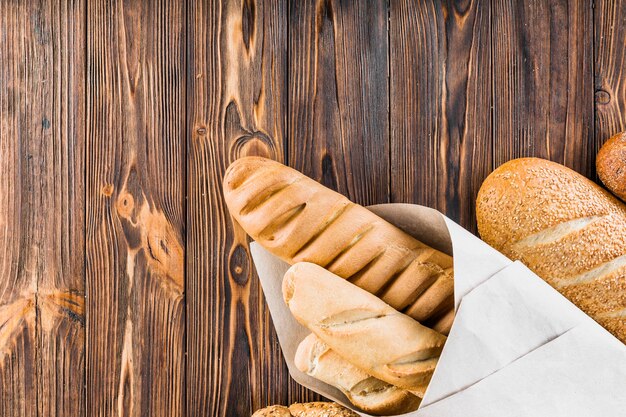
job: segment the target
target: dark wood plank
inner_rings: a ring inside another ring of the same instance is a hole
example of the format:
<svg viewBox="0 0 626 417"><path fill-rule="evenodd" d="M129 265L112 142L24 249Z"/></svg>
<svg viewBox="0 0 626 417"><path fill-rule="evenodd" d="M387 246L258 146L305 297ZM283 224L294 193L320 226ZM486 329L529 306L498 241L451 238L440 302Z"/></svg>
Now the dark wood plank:
<svg viewBox="0 0 626 417"><path fill-rule="evenodd" d="M30 2L0 2L0 179L0 308L0 416L84 416L84 281L83 268L84 230L83 204L84 132L84 1L50 1L43 0Z"/></svg>
<svg viewBox="0 0 626 417"><path fill-rule="evenodd" d="M232 224L223 200L221 184L225 169L233 160L246 155L261 155L283 161L285 123L286 1L229 0L221 2L206 0L195 0L189 3L188 130L188 218L187 253L187 394L188 416L249 416L254 409L273 403L286 403L288 375L249 254L246 234L239 227Z"/></svg>
<svg viewBox="0 0 626 417"><path fill-rule="evenodd" d="M610 137L619 132L626 130L626 116L623 111L626 107L626 74L624 70L626 66L626 3L622 1L596 0L595 5L594 17L595 37L595 65L594 69L595 89L595 128L596 150Z"/></svg>
<svg viewBox="0 0 626 417"><path fill-rule="evenodd" d="M593 126L593 15L591 2L568 2L564 0L520 1L508 0L498 0L494 2L493 17L494 118L495 166L499 165L511 159L523 156L538 156L562 163L588 176L594 172L595 152Z"/></svg>
<svg viewBox="0 0 626 417"><path fill-rule="evenodd" d="M326 0L308 0L290 3L289 20L288 151L287 163L295 168L363 205L389 202L389 167L388 36L387 29L388 1L359 2ZM322 397L290 381L288 402L316 401Z"/></svg>
<svg viewBox="0 0 626 417"><path fill-rule="evenodd" d="M364 205L389 202L389 155L388 24L388 1L359 2L326 0L308 0L290 3L289 24L289 76L288 163L305 174L346 195L354 201Z"/></svg>
<svg viewBox="0 0 626 417"><path fill-rule="evenodd" d="M491 133L491 26L490 3L482 0L458 3L433 1L421 2L392 0L390 5L391 105L391 201L422 204L436 208L470 230L475 230L474 201L481 182L490 170L492 158Z"/></svg>
<svg viewBox="0 0 626 417"><path fill-rule="evenodd" d="M88 36L87 145L86 184L87 206L86 218L87 362L87 416L185 416L184 386L185 378L184 232L185 224L185 48L186 12L182 3L153 0L142 2L89 1L87 13Z"/></svg>

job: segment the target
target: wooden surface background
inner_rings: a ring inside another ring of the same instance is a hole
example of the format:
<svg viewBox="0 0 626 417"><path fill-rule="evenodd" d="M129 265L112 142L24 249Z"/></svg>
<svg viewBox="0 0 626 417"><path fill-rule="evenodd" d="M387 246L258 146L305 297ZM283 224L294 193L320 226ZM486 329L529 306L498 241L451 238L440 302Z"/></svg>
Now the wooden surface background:
<svg viewBox="0 0 626 417"><path fill-rule="evenodd" d="M532 155L559 161L594 179L594 154L608 136L626 128L626 3L618 1L500 0L451 1L429 0L340 1L336 0L192 0L185 2L158 0L0 0L0 416L246 416L261 406L319 398L290 381L249 255L246 234L233 227L223 201L220 184L228 163L243 155L262 155L283 161L362 204L408 202L433 206L475 232L474 199L483 178L495 167L511 158Z"/></svg>

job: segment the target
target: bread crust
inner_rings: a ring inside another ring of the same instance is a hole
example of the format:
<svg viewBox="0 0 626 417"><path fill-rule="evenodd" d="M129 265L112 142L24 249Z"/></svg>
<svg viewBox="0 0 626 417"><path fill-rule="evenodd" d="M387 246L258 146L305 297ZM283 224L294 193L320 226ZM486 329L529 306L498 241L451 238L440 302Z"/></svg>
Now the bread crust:
<svg viewBox="0 0 626 417"><path fill-rule="evenodd" d="M293 417L360 417L356 413L336 403L326 402L311 402L309 403L296 403L289 406L289 410Z"/></svg>
<svg viewBox="0 0 626 417"><path fill-rule="evenodd" d="M272 405L256 411L251 417L293 417L289 410L289 408L284 406L278 405Z"/></svg>
<svg viewBox="0 0 626 417"><path fill-rule="evenodd" d="M302 341L298 347L294 362L299 370L339 389L345 394L352 404L369 414L378 415L390 415L403 414L418 409L421 399L407 391L384 382L368 374L340 356L314 334L310 335Z"/></svg>
<svg viewBox="0 0 626 417"><path fill-rule="evenodd" d="M599 177L606 187L622 200L626 202L626 132L621 132L611 137L601 148L596 158L596 169Z"/></svg>
<svg viewBox="0 0 626 417"><path fill-rule="evenodd" d="M363 207L349 201L346 197L327 188L297 171L271 160L258 157L246 157L233 162L226 172L223 183L225 201L232 216L250 236L272 253L291 264L303 261L315 263L377 295L397 309L406 312L418 321L433 324L441 321L454 307L448 302L453 295L453 265L451 257L420 242ZM450 329L440 325L441 332L447 333Z"/></svg>
<svg viewBox="0 0 626 417"><path fill-rule="evenodd" d="M335 352L349 362L371 375L388 383L411 391L422 397L431 378L446 339L446 337L399 312L373 295L315 264L302 262L294 265L288 270L283 279L283 296L295 318L329 346Z"/></svg>
<svg viewBox="0 0 626 417"><path fill-rule="evenodd" d="M541 277L626 344L626 248L626 207L611 194L583 176L559 164L537 158L521 158L503 164L486 179L478 193L476 210L479 232L483 240L514 260L520 260Z"/></svg>
<svg viewBox="0 0 626 417"><path fill-rule="evenodd" d="M275 405L260 409L255 412L251 417L359 417L357 414L346 408L336 403L326 402L311 402L309 403L295 403L287 407L279 405Z"/></svg>

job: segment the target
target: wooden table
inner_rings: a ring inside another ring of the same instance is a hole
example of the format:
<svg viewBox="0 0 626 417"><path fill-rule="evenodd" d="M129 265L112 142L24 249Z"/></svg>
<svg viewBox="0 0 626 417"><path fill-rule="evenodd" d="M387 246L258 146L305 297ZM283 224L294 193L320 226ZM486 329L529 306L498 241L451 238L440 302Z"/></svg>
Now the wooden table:
<svg viewBox="0 0 626 417"><path fill-rule="evenodd" d="M0 416L246 416L260 406L319 398L290 381L250 258L245 234L231 223L219 186L228 163L244 155L263 155L283 161L362 204L409 202L433 206L475 232L474 199L482 180L495 167L511 158L532 155L559 161L594 179L595 151L608 136L625 128L626 3L607 0L584 1L510 0L443 2L437 0L323 1L250 0L210 1L2 0L0 12Z"/></svg>

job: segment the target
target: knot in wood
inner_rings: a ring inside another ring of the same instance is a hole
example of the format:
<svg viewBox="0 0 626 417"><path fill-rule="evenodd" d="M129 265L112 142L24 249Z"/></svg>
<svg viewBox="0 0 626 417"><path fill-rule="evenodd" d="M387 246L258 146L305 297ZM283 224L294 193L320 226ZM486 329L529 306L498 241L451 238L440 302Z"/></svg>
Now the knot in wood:
<svg viewBox="0 0 626 417"><path fill-rule="evenodd" d="M109 197L112 195L114 189L112 184L107 184L102 187L101 192L104 196Z"/></svg>
<svg viewBox="0 0 626 417"><path fill-rule="evenodd" d="M131 193L124 192L119 195L117 202L117 210L120 216L124 218L130 218L134 208L134 198Z"/></svg>
<svg viewBox="0 0 626 417"><path fill-rule="evenodd" d="M606 104L610 103L611 99L611 97L610 93L605 90L601 89L600 89L595 92L595 99L598 104Z"/></svg>
<svg viewBox="0 0 626 417"><path fill-rule="evenodd" d="M229 273L233 280L239 285L246 285L249 280L250 270L249 266L250 262L248 252L245 247L240 244L238 244L231 253L229 259Z"/></svg>

